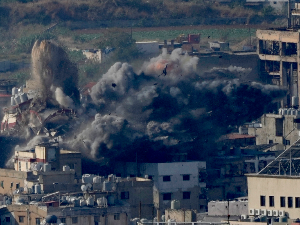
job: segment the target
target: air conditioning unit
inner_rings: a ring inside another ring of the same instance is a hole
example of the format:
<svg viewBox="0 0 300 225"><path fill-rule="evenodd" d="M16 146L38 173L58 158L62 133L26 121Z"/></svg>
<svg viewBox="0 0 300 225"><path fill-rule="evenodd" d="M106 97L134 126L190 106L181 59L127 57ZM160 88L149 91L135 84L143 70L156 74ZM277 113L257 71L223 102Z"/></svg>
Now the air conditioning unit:
<svg viewBox="0 0 300 225"><path fill-rule="evenodd" d="M273 216L273 210L267 210L267 216Z"/></svg>
<svg viewBox="0 0 300 225"><path fill-rule="evenodd" d="M241 220L246 220L247 219L247 215L241 215Z"/></svg>
<svg viewBox="0 0 300 225"><path fill-rule="evenodd" d="M249 209L249 215L250 215L254 216L255 214L254 209Z"/></svg>
<svg viewBox="0 0 300 225"><path fill-rule="evenodd" d="M278 210L273 210L273 216L277 217L279 214Z"/></svg>
<svg viewBox="0 0 300 225"><path fill-rule="evenodd" d="M261 209L261 215L263 216L267 216L267 210L265 209Z"/></svg>
<svg viewBox="0 0 300 225"><path fill-rule="evenodd" d="M259 216L261 212L261 210L259 209L255 209L254 212L256 216Z"/></svg>
<svg viewBox="0 0 300 225"><path fill-rule="evenodd" d="M279 210L279 216L281 217L285 216L285 211L283 210Z"/></svg>

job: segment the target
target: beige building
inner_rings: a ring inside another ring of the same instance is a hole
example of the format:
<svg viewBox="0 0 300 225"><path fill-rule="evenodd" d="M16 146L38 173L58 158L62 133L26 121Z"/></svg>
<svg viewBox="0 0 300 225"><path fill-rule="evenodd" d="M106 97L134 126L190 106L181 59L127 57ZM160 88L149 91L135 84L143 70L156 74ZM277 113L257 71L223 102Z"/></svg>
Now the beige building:
<svg viewBox="0 0 300 225"><path fill-rule="evenodd" d="M269 144L278 143L278 145L274 146L274 150L284 150L295 142L299 139L300 124L300 120L298 119L299 115L292 115L270 114L264 114L261 118L261 127L249 127L248 130L249 135L256 136L256 145ZM280 109L283 110L289 110L287 109Z"/></svg>
<svg viewBox="0 0 300 225"><path fill-rule="evenodd" d="M282 153L257 174L247 174L248 188L248 197L249 215L253 216L260 215L264 215L270 217L282 217L286 216L290 219L295 219L299 218L300 210L300 192L299 188L300 182L299 170L298 169L300 165L300 140L299 140Z"/></svg>
<svg viewBox="0 0 300 225"><path fill-rule="evenodd" d="M14 165L15 171L25 171L23 172L40 170L44 167L51 171L62 171L66 165L65 170L74 170L76 176L82 176L81 154L80 152L64 150L59 148L58 143L44 143L36 146L35 145L35 149L23 151L15 151Z"/></svg>
<svg viewBox="0 0 300 225"><path fill-rule="evenodd" d="M128 206L117 205L113 207L79 207L68 206L54 207L42 205L8 205L0 209L0 214L1 224L10 225L15 225L19 224L26 225L37 225L42 224L45 219L50 216L54 215L57 219L57 224L62 223L66 225L98 225L102 224L113 225L124 225L128 224L130 216L130 211Z"/></svg>

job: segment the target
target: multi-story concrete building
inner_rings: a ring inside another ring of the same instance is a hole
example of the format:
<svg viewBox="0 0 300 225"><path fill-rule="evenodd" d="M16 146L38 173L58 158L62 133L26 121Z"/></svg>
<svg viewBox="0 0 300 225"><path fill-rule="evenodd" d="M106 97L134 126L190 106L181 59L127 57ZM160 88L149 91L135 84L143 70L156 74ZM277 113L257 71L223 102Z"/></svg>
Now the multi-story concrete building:
<svg viewBox="0 0 300 225"><path fill-rule="evenodd" d="M206 186L204 174L206 173L206 162L202 161L190 161L188 162L156 163L119 163L119 166L116 166L117 170L115 172L123 177L130 176L145 176L154 181L153 195L155 208L163 213L165 209L171 207L171 200L179 200L181 208L194 209L198 211L205 211L206 207L206 197L203 193Z"/></svg>
<svg viewBox="0 0 300 225"><path fill-rule="evenodd" d="M258 173L254 174L247 174L248 186L248 198L249 216L258 216L262 215L270 218L287 217L290 219L295 219L299 218L300 208L300 190L297 188L300 184L299 170L300 162L299 158L300 154L300 140L299 140L282 153L273 161Z"/></svg>
<svg viewBox="0 0 300 225"><path fill-rule="evenodd" d="M278 143L272 148L275 150L284 150L295 142L299 139L300 124L299 115L288 115L284 113L278 114L264 114L261 118L261 127L254 127L248 128L248 133L256 137L256 143L257 145ZM293 109L281 109L280 111L286 110L295 111L297 111ZM288 113L291 114L293 113Z"/></svg>
<svg viewBox="0 0 300 225"><path fill-rule="evenodd" d="M281 28L261 30L257 30L256 35L258 39L258 53L260 60L260 71L266 75L272 83L281 86L287 87L288 91L287 95L281 103L282 107L289 106L299 106L300 86L300 40L299 25L300 5L299 3L295 3L294 9L289 11L287 28ZM297 97L293 102L292 97Z"/></svg>
<svg viewBox="0 0 300 225"><path fill-rule="evenodd" d="M130 214L130 210L128 205L116 204L113 206L102 207L94 206L76 206L72 205L62 206L55 206L57 205L50 206L42 203L29 205L25 204L21 205L8 205L0 208L0 214L1 224L10 225L15 225L19 224L26 225L54 224L61 224L70 225L74 224L79 225L98 225L102 224L119 225L129 224Z"/></svg>

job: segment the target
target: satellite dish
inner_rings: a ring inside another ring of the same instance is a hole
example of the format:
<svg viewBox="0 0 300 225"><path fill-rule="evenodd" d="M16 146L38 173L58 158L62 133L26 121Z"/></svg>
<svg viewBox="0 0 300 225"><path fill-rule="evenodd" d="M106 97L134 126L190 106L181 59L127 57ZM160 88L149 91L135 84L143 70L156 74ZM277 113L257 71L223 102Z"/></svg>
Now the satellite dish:
<svg viewBox="0 0 300 225"><path fill-rule="evenodd" d="M82 185L81 188L81 189L83 192L87 191L87 186L86 185Z"/></svg>

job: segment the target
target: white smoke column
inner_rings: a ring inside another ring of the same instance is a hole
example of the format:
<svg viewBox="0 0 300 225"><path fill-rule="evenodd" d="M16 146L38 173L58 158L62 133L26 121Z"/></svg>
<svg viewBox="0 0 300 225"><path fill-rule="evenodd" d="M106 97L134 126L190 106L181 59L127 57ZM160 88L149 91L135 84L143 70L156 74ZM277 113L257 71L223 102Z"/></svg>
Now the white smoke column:
<svg viewBox="0 0 300 225"><path fill-rule="evenodd" d="M73 100L68 96L64 94L61 88L57 87L55 91L55 98L60 105L65 108L75 109L73 108L75 108Z"/></svg>

